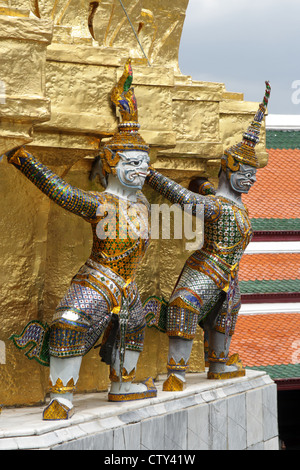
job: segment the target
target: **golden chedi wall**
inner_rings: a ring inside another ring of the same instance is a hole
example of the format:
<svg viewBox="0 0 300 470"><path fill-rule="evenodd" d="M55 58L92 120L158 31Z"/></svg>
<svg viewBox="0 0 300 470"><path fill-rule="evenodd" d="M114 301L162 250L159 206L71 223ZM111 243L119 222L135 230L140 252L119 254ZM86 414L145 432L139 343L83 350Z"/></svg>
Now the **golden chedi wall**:
<svg viewBox="0 0 300 470"><path fill-rule="evenodd" d="M89 176L93 160L102 142L116 131L118 119L110 102L110 91L120 76L127 58L132 57L135 91L138 102L141 133L151 148L151 161L155 168L185 185L196 175L205 175L215 181L223 149L238 141L257 109L257 103L244 102L241 94L228 93L222 83L197 82L181 74L178 64L178 51L188 0L122 0L147 57L143 54L119 1L57 0L0 0L0 31L2 70L0 93L0 147L2 153L17 145L27 144L29 151L70 183L87 190L103 190L98 180L90 181ZM0 164L1 215L0 274L1 323L0 330L0 403L9 406L40 403L44 401L47 391L49 370L26 358L23 351L17 350L8 337L19 332L30 320L37 319L49 323L59 300L67 288L71 279L90 254L91 236L90 225L52 203L3 158ZM137 280L143 300L154 294L168 298L189 253L184 240L153 240L138 273ZM147 328L144 350L139 360L137 379L166 372L168 341L166 335ZM108 385L108 366L100 362L97 349L84 356L78 387L78 392L106 390ZM190 372L204 371L202 332L199 328L190 363ZM145 193L151 203L167 203L145 186ZM258 150L261 165L265 166L264 132Z"/></svg>

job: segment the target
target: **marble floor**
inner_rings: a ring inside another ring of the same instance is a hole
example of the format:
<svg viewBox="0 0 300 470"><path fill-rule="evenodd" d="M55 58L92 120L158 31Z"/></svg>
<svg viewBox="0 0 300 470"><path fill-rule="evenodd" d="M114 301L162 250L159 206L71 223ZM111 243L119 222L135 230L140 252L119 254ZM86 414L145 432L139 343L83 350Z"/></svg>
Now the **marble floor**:
<svg viewBox="0 0 300 470"><path fill-rule="evenodd" d="M257 390L272 390L275 385L265 372L248 370L245 377L223 381L213 380L207 380L205 372L187 375L187 388L181 392L162 392L162 384L165 377L160 377L156 384L158 391L157 397L138 401L115 403L107 402L107 392L74 395L75 413L70 420L62 421L42 421L43 406L39 406L20 408L3 408L0 418L0 450L29 449L54 449L69 443L90 442L87 447L92 448L91 436L101 436L102 440L101 448L126 448L137 444L133 443L129 444L124 443L124 431L122 435L123 442L119 442L120 430L127 426L126 430L127 440L131 430L143 422L149 422L155 418L158 424L159 419L171 414L178 417L180 412L184 410L192 410L200 405L220 403L230 397L236 397L247 392ZM276 437L276 410L269 412L273 417L271 437ZM142 448L152 448L162 443L144 443ZM201 412L206 409L202 405Z"/></svg>

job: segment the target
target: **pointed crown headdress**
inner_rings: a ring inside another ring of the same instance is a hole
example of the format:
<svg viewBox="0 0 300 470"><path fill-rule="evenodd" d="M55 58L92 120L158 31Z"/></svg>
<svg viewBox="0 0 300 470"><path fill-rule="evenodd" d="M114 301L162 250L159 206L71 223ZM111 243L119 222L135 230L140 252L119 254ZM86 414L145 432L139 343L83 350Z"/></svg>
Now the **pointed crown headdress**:
<svg viewBox="0 0 300 470"><path fill-rule="evenodd" d="M131 86L133 79L133 75L130 58L128 59L125 65L123 74L111 93L111 101L120 111L122 121L118 126L118 130L113 136L105 145L101 156L103 168L106 172L115 174L115 167L120 159L118 152L129 150L140 150L148 152L150 147L145 142L138 132L140 126L138 122L138 116L137 103L133 88Z"/></svg>
<svg viewBox="0 0 300 470"><path fill-rule="evenodd" d="M239 168L239 164L247 164L256 168L259 166L255 151L255 147L259 140L259 136L261 127L261 123L265 114L271 90L270 84L267 80L265 83L266 86L265 93L262 103L259 104L258 110L252 122L245 133L243 134L243 138L241 142L224 151L224 155L221 159L221 165L224 170L227 168L232 171L237 171Z"/></svg>

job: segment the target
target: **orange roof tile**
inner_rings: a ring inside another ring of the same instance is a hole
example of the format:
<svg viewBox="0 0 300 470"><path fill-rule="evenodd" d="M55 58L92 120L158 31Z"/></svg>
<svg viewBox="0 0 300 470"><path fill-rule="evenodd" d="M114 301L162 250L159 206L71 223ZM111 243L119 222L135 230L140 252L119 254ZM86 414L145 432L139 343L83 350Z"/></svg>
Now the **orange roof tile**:
<svg viewBox="0 0 300 470"><path fill-rule="evenodd" d="M267 167L257 170L257 181L251 190L248 195L243 195L243 201L247 207L251 218L273 218L278 219L300 218L300 186L299 182L300 168L300 149L268 149L269 160Z"/></svg>
<svg viewBox="0 0 300 470"><path fill-rule="evenodd" d="M258 254L244 254L240 262L239 275L239 281L260 280L283 280L300 279L300 253L260 253Z"/></svg>
<svg viewBox="0 0 300 470"><path fill-rule="evenodd" d="M238 318L235 332L232 338L230 349L230 354L238 352L244 365L249 367L300 363L300 313L282 313L280 314L241 315Z"/></svg>

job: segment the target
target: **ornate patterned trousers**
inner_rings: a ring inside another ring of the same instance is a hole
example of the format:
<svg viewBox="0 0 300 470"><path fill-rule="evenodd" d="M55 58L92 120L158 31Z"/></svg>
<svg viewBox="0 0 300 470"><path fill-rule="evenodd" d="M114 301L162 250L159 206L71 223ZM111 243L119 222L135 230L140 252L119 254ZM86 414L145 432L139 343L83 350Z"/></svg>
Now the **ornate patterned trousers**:
<svg viewBox="0 0 300 470"><path fill-rule="evenodd" d="M208 327L213 328L220 332L225 333L225 321L228 307L226 295L220 288L218 288L212 279L203 273L185 266L177 284L171 296L168 307L167 324L167 332L168 336L181 337L187 339L194 339L196 332L197 325L200 324L202 328L206 329ZM231 315L230 336L234 331L238 313L240 308L240 292L237 283L235 293Z"/></svg>
<svg viewBox="0 0 300 470"><path fill-rule="evenodd" d="M117 275L114 279L110 271L111 278L107 279L106 272L98 272L85 265L73 279L69 288L57 308L51 325L50 338L50 355L58 357L71 357L84 355L91 349L109 324L112 317L112 310L121 300L120 290L116 286ZM145 320L144 311L136 285L133 281L127 288L129 310L125 341L127 349L142 351L143 347L145 328Z"/></svg>

